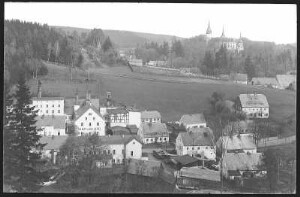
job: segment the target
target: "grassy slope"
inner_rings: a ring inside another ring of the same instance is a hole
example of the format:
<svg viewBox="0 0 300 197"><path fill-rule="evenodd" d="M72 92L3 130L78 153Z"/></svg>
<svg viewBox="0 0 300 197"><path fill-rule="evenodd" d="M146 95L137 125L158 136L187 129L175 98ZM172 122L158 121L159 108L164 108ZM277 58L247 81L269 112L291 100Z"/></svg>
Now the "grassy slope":
<svg viewBox="0 0 300 197"><path fill-rule="evenodd" d="M221 91L225 93L227 98L233 98L237 96L241 93L252 92L263 93L267 96L270 106L270 116L272 119L281 120L291 115L295 114L296 93L291 91L263 88L259 89L254 87L223 82L206 83L171 83L160 81L138 80L139 79L123 78L118 76L118 67L112 71L115 76L97 74L95 71L89 74L93 79L101 81L101 93L103 98L106 91L111 91L114 98L119 102L132 105L136 104L136 106L143 109L156 110L160 111L164 121L174 121L179 120L182 114L187 113L193 113L202 112L208 109L208 105L207 98L211 96L214 91ZM78 88L80 97L85 95L87 85L84 83L71 83L68 81L61 81L69 78L68 70L58 66L48 64L50 71L46 78L48 78L53 74L55 81L45 81L43 84L43 91L66 97L74 97L75 89ZM88 85L92 91L92 95L98 95L98 87L96 82ZM75 76L72 77L75 79L81 79L83 82L86 75L81 71ZM32 91L36 92L36 85L31 85ZM145 75L134 73L136 77L138 75L143 76ZM168 79L169 78L160 76L160 78ZM106 69L102 72L108 72Z"/></svg>

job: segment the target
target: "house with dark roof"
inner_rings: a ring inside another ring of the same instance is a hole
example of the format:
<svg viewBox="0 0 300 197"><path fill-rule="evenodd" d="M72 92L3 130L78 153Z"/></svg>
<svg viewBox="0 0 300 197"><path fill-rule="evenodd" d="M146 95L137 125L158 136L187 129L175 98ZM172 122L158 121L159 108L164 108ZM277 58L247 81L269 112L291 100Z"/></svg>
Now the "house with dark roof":
<svg viewBox="0 0 300 197"><path fill-rule="evenodd" d="M56 161L56 158L57 154L60 150L60 149L65 143L68 138L68 136L42 136L39 141L40 143L45 144L47 144L43 147L42 154L42 158L52 159L51 160L55 165Z"/></svg>
<svg viewBox="0 0 300 197"><path fill-rule="evenodd" d="M193 128L191 131L187 132L183 132L179 133L176 139L176 149L177 155L185 155L187 154L191 156L197 156L200 158L211 160L215 160L216 158L216 146L215 146L213 133L210 128Z"/></svg>
<svg viewBox="0 0 300 197"><path fill-rule="evenodd" d="M159 123L142 123L138 131L138 135L139 135L143 143L146 144L158 142L159 143L165 142L169 142L169 132L165 123L161 123L157 122Z"/></svg>
<svg viewBox="0 0 300 197"><path fill-rule="evenodd" d="M254 135L250 133L241 134L243 133L239 134L237 134L230 136L226 136L220 137L216 144L218 151L223 151L223 153L232 153L236 152L243 153L256 153L257 149L257 148L254 141Z"/></svg>
<svg viewBox="0 0 300 197"><path fill-rule="evenodd" d="M205 118L203 114L201 113L197 113L199 114L184 114L179 121L179 123L184 125L184 126L187 130L191 128L202 128L207 126Z"/></svg>
<svg viewBox="0 0 300 197"><path fill-rule="evenodd" d="M258 174L266 174L266 171L260 169L259 167L262 163L262 153L225 153L223 157L223 176L228 179L232 180L236 177L243 177L248 175L250 173L252 178Z"/></svg>
<svg viewBox="0 0 300 197"><path fill-rule="evenodd" d="M141 114L141 123L161 123L161 114L159 112L154 110L155 111L142 111Z"/></svg>
<svg viewBox="0 0 300 197"><path fill-rule="evenodd" d="M36 122L35 124L37 129L39 129L38 134L44 136L50 136L54 135L55 136L66 135L65 131L66 127L66 116L55 116L51 115L53 116L38 116L35 118Z"/></svg>
<svg viewBox="0 0 300 197"><path fill-rule="evenodd" d="M75 112L75 117L74 121L75 129L78 134L78 135L82 135L96 133L100 136L104 136L105 134L105 121L101 114L100 113L91 103L87 103L87 104L81 107L76 111Z"/></svg>
<svg viewBox="0 0 300 197"><path fill-rule="evenodd" d="M108 135L109 136L103 136L100 138L100 142L99 146L103 146L103 148L107 153L112 155L112 163L115 164L121 164L125 162L125 160L132 158L137 159L141 159L142 157L142 143L137 135L111 135L113 136Z"/></svg>
<svg viewBox="0 0 300 197"><path fill-rule="evenodd" d="M269 116L269 104L265 95L263 94L259 94L253 93L255 94L240 94L237 100L236 106L238 110L242 111L243 112L250 118L268 118Z"/></svg>

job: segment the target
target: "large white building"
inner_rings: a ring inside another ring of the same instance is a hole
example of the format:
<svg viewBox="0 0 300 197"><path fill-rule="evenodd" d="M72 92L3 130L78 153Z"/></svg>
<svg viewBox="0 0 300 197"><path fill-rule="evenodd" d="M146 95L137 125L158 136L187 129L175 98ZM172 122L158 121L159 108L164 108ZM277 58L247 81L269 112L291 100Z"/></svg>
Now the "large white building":
<svg viewBox="0 0 300 197"><path fill-rule="evenodd" d="M101 137L101 143L103 143L104 148L107 153L112 155L113 160L112 161L113 164L120 164L124 163L125 159L129 159L132 158L137 159L141 159L142 157L142 144L139 139L138 136L128 135L113 135L111 136L105 136Z"/></svg>
<svg viewBox="0 0 300 197"><path fill-rule="evenodd" d="M187 154L191 156L195 156L204 157L205 159L214 160L216 159L216 146L215 146L213 134L210 128L206 127L208 128L193 128L191 131L187 132L181 132L176 139L176 150L178 155L185 155Z"/></svg>
<svg viewBox="0 0 300 197"><path fill-rule="evenodd" d="M65 129L66 127L66 120L67 116L37 116L36 118L36 122L35 124L38 130L38 134L44 136L62 136L66 135Z"/></svg>
<svg viewBox="0 0 300 197"><path fill-rule="evenodd" d="M138 131L138 135L139 135L143 143L146 144L158 142L159 143L165 142L169 142L169 132L166 126L166 124L162 123L142 123Z"/></svg>
<svg viewBox="0 0 300 197"><path fill-rule="evenodd" d="M187 130L193 128L202 128L207 127L206 121L203 114L201 113L197 114L186 114L182 116L179 122L180 124L184 124L183 125Z"/></svg>
<svg viewBox="0 0 300 197"><path fill-rule="evenodd" d="M87 102L87 103L75 111L75 118L74 123L76 131L77 131L78 135L82 135L96 133L100 136L104 136L105 134L105 121L104 119L98 111L92 104Z"/></svg>
<svg viewBox="0 0 300 197"><path fill-rule="evenodd" d="M32 106L35 106L35 110L38 110L37 115L39 116L46 115L52 115L59 116L64 115L64 98L62 97L33 97L32 100Z"/></svg>
<svg viewBox="0 0 300 197"><path fill-rule="evenodd" d="M255 94L240 94L238 98L238 101L237 106L238 110L242 111L250 118L268 118L269 116L269 105L266 96L262 94L258 94L254 93Z"/></svg>

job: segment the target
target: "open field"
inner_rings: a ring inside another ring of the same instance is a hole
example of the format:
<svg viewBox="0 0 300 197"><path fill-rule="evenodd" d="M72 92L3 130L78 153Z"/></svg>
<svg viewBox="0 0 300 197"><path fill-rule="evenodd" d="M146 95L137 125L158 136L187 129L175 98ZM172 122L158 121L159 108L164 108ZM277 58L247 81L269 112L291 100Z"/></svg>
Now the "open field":
<svg viewBox="0 0 300 197"><path fill-rule="evenodd" d="M84 80L87 76L87 72L78 70L76 76L73 70L73 80L76 82L69 82L69 69L59 66L51 64L47 64L49 69L49 73L46 77L42 78L42 90L52 95L68 97L74 97L76 88L79 90L79 96L84 97L88 87L92 92L92 96L99 96L98 87L98 80L100 84L101 97L104 98L106 91L111 91L113 98L119 102L131 105L135 104L137 108L152 110L157 110L161 112L163 121L178 121L183 113L192 113L203 112L209 108L207 100L215 91L221 91L226 94L226 98L231 99L235 98L241 93L250 93L254 92L266 94L270 105L270 118L274 120L280 121L288 117L296 115L296 93L291 91L274 89L262 88L222 81L215 81L208 79L192 79L150 75L138 73L130 73L126 67L122 68L115 67L110 69L94 69L89 71L89 77L94 81L87 85ZM31 89L34 93L38 90L35 81L30 81Z"/></svg>

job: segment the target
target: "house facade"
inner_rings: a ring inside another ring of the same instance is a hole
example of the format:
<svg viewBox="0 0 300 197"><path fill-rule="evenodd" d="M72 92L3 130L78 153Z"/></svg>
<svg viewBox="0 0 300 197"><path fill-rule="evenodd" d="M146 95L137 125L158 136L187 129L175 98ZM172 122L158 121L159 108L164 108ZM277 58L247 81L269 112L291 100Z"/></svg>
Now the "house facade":
<svg viewBox="0 0 300 197"><path fill-rule="evenodd" d="M129 136L124 135L120 136L105 136L101 137L101 141L104 145L106 153L112 155L112 163L115 164L123 164L127 158L128 159L132 158L135 159L141 159L142 157L142 144L138 138L137 136Z"/></svg>
<svg viewBox="0 0 300 197"><path fill-rule="evenodd" d="M252 78L251 84L254 85L258 85L266 87L278 88L279 87L278 80L277 82L276 78L268 77L254 77L256 78Z"/></svg>
<svg viewBox="0 0 300 197"><path fill-rule="evenodd" d="M154 143L156 142L158 143L169 142L169 133L165 123L142 123L138 131L138 135L143 143L146 144Z"/></svg>
<svg viewBox="0 0 300 197"><path fill-rule="evenodd" d="M266 96L262 94L258 94L254 93L255 94L240 94L238 98L237 109L244 112L247 116L249 118L268 118L269 116L269 105Z"/></svg>
<svg viewBox="0 0 300 197"><path fill-rule="evenodd" d="M35 106L35 110L38 110L37 114L38 116L47 115L61 116L64 115L64 98L62 97L33 97L32 100L32 106Z"/></svg>
<svg viewBox="0 0 300 197"><path fill-rule="evenodd" d="M114 109L107 109L107 113L106 116L107 120L109 123L111 127L118 126L127 127L125 126L129 124L129 114L127 110L122 108L118 108Z"/></svg>
<svg viewBox="0 0 300 197"><path fill-rule="evenodd" d="M105 121L104 119L95 107L90 103L85 105L78 109L75 113L75 118L74 123L76 131L77 131L78 135L83 135L96 133L100 136L104 136L105 134Z"/></svg>
<svg viewBox="0 0 300 197"><path fill-rule="evenodd" d="M36 124L37 129L39 129L38 134L44 136L62 136L66 135L66 131L65 133L66 127L66 121L67 117L65 116L37 116L35 126Z"/></svg>
<svg viewBox="0 0 300 197"><path fill-rule="evenodd" d="M157 111L142 111L141 114L141 123L161 123L161 114Z"/></svg>
<svg viewBox="0 0 300 197"><path fill-rule="evenodd" d="M137 111L130 111L128 112L129 118L128 126L129 125L134 125L138 128L140 127L141 123L141 112Z"/></svg>
<svg viewBox="0 0 300 197"><path fill-rule="evenodd" d="M206 121L203 114L201 113L197 114L186 114L182 116L179 122L179 123L184 125L184 127L188 130L192 128L202 128L207 127Z"/></svg>
<svg viewBox="0 0 300 197"><path fill-rule="evenodd" d="M189 132L180 132L176 139L176 149L177 155L185 155L187 154L191 156L199 156L200 158L204 158L210 160L215 160L216 158L216 148L215 144L213 140L214 138L212 134L209 130L203 129L198 129L203 131L193 132L189 131Z"/></svg>

